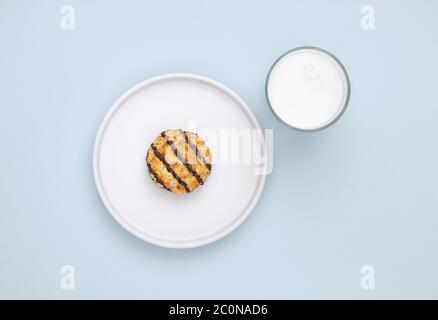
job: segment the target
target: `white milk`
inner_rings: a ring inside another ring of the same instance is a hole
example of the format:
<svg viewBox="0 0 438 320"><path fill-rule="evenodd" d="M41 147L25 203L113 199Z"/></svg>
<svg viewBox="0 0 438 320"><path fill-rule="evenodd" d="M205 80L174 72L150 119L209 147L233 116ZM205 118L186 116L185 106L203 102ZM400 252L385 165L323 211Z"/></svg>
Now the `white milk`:
<svg viewBox="0 0 438 320"><path fill-rule="evenodd" d="M268 102L276 115L287 124L294 128L302 130L316 130L327 126L335 122L341 115L348 104L349 90L349 81L344 68L330 54L315 48L298 48L287 53L274 64L267 79L266 90Z"/></svg>

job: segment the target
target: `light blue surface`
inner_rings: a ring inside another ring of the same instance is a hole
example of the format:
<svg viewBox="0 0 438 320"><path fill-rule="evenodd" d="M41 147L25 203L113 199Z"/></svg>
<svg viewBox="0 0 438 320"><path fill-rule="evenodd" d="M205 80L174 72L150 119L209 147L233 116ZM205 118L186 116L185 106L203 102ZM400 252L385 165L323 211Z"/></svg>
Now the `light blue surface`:
<svg viewBox="0 0 438 320"><path fill-rule="evenodd" d="M437 101L438 49L438 1L256 1L252 0L118 1L97 0L21 1L0 0L0 223L0 298L438 298L438 105ZM249 104L263 127L274 129L274 169L255 211L241 227L223 240L201 248L181 251L158 248L136 239L119 226L105 210L95 189L92 171L92 148L97 128L109 107L122 92L146 78L168 72L197 73L219 81L233 89ZM264 95L265 76L272 62L287 49L303 45L315 45L333 52L345 65L351 78L352 92L350 104L342 119L330 129L316 133L295 132L280 123L268 109ZM76 10L76 30L66 32L59 27L61 5L72 4ZM60 267L69 263L76 268L76 289L71 291L60 289ZM376 30L362 31L360 7L368 3L376 7ZM376 271L376 290L361 290L360 266L372 264Z"/></svg>

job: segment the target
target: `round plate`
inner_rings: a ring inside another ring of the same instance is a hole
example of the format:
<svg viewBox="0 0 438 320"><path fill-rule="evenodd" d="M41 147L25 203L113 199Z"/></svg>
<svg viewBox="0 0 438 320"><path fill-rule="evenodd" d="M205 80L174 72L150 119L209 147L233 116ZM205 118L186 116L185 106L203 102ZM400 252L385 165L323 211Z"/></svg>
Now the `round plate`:
<svg viewBox="0 0 438 320"><path fill-rule="evenodd" d="M156 186L148 175L145 160L147 149L153 140L161 131L172 128L179 128L199 133L203 140L202 132L209 132L208 137L216 137L220 140L224 132L261 129L254 115L246 104L232 91L219 83L201 76L186 74L168 74L149 79L135 86L122 95L108 111L97 133L93 156L94 175L98 191L103 202L110 213L129 232L146 241L163 247L182 248L196 247L210 243L223 237L240 225L253 209L261 194L265 181L265 174L257 174L268 167L266 161L261 164L244 161L227 161L221 160L213 163L211 176L207 178L205 184L189 194L173 194ZM255 151L266 155L266 146L262 135L258 135L257 141L242 142L252 144ZM220 147L220 143L212 143L207 137L206 141L212 151L213 159L220 159L224 149Z"/></svg>

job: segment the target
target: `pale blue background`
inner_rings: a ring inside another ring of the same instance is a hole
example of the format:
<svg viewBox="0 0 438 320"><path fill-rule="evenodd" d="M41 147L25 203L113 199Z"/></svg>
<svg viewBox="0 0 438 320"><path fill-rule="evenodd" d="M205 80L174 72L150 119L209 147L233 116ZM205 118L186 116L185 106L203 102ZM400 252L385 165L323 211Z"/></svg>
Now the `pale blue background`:
<svg viewBox="0 0 438 320"><path fill-rule="evenodd" d="M438 1L259 1L251 0L117 1L99 0L23 1L0 0L0 298L438 298L438 126L437 79L438 71ZM158 248L136 239L119 226L105 210L95 189L92 173L92 148L97 128L108 108L123 91L146 78L168 72L198 73L221 82L235 90L249 104L264 128L275 130L274 171L254 212L240 228L224 239L206 247L181 251ZM271 113L264 99L264 80L271 63L286 50L300 45L316 45L331 51L345 63L352 82L352 95L348 110L336 125L319 133L298 133L284 126ZM76 31L64 31L59 27L60 7L70 3L76 8ZM368 3L376 6L376 31L363 31L360 26L360 7ZM376 290L367 292L360 288L360 266L371 263L376 269ZM76 269L76 291L60 290L60 267L71 263Z"/></svg>

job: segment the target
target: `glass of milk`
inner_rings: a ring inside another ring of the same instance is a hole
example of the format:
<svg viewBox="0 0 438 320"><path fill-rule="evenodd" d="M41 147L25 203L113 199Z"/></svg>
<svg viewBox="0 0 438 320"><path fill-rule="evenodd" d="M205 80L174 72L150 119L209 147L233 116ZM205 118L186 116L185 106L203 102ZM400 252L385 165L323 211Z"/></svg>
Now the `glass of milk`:
<svg viewBox="0 0 438 320"><path fill-rule="evenodd" d="M343 65L334 55L327 51L316 47L298 47L285 53L276 60L268 73L265 87L268 104L274 113L282 122L295 129L303 131L316 131L330 126L340 118L348 105L350 94L350 83L348 75Z"/></svg>

